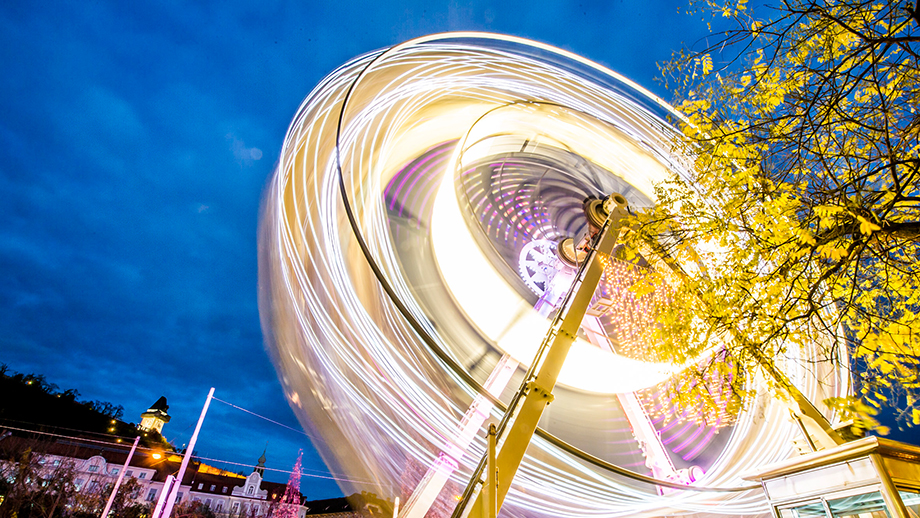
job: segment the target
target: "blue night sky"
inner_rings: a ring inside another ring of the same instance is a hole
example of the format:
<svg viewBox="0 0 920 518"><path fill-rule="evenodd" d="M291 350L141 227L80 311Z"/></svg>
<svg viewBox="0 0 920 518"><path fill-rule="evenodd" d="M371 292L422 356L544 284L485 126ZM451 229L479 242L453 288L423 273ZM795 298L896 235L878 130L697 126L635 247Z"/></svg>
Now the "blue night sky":
<svg viewBox="0 0 920 518"><path fill-rule="evenodd" d="M167 396L172 417L163 434L179 447L188 441L209 387L216 386L216 396L298 429L263 347L257 304L257 220L261 194L276 163L286 128L300 102L323 76L353 56L426 34L452 30L492 31L526 37L568 49L613 68L668 99L666 92L654 80L657 62L705 34L705 24L677 12L683 1L525 2L236 2L11 2L0 7L0 202L0 361L16 371L40 373L63 389L76 388L84 398L124 405L126 420L132 421L161 395ZM308 475L325 469L305 436L214 402L196 449L201 456L252 464L268 442L268 467L290 470L301 447ZM310 499L340 495L333 481L305 476L301 487ZM288 476L276 473L268 478L283 482Z"/></svg>

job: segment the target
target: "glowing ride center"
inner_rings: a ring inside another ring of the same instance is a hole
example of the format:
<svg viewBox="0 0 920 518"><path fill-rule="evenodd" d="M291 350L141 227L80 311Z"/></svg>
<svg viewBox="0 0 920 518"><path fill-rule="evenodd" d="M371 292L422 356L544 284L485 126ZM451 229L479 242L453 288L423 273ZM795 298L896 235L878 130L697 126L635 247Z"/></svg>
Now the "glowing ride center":
<svg viewBox="0 0 920 518"><path fill-rule="evenodd" d="M326 77L303 102L288 131L277 170L266 194L260 233L260 306L269 348L288 397L305 428L323 439L315 444L331 470L359 489L401 499L400 516L450 516L465 497L463 492L487 449L487 426L498 422L538 366L531 365L554 318L563 313L570 287L581 282L577 244L587 244L603 227L613 192L634 208L654 204L654 184L686 172L686 160L674 153L677 132L665 119L679 116L668 105L620 75L574 54L519 38L477 33L448 33L418 39L353 59ZM608 260L556 380L552 396L501 507L502 516L650 516L689 514L760 515L769 511L762 490L739 477L752 469L791 457L798 430L783 405L763 390L734 421L702 423L678 414L661 400L661 387L683 367L649 362L642 357L642 345L655 301L637 300L628 290L636 266ZM804 370L800 362L790 362L786 373L812 402L846 393L848 384L841 372Z"/></svg>

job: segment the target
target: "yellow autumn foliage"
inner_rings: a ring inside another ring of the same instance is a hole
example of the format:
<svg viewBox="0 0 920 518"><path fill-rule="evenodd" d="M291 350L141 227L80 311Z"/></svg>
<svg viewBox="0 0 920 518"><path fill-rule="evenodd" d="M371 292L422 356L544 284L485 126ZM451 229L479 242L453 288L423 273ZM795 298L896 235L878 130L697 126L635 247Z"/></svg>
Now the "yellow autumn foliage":
<svg viewBox="0 0 920 518"><path fill-rule="evenodd" d="M788 0L775 9L758 12L744 5L702 0L694 5L732 23L728 33L710 36L708 48L681 51L662 68L686 118L679 147L693 159L692 177L658 185L658 205L638 215L638 230L625 238L637 245L657 240L670 265L696 265L683 273L684 282L673 283L675 304L661 315L660 345L655 357L678 359L719 335L731 364L746 372L773 372L799 346L817 346L828 363L847 359L854 395L826 403L843 414L857 418L859 426L881 429L872 409L895 409L900 427L920 424L920 151L920 11L898 2ZM737 392L749 389L741 375L733 380ZM771 382L780 387L789 381L780 376Z"/></svg>

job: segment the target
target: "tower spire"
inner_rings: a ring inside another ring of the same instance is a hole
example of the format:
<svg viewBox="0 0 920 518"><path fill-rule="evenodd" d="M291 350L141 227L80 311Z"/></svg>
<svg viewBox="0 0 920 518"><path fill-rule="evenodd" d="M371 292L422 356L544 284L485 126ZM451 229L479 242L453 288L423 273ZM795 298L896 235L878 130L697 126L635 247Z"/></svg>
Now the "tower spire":
<svg viewBox="0 0 920 518"><path fill-rule="evenodd" d="M268 441L266 441L266 444L262 454L258 460L258 464L253 471L258 473L264 477L264 473L266 458L267 447Z"/></svg>

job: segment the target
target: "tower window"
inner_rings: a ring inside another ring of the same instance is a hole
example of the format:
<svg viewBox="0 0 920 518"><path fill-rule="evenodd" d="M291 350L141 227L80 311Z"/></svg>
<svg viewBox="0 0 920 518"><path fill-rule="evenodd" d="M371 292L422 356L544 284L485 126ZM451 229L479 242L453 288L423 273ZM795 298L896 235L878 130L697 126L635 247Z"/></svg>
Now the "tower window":
<svg viewBox="0 0 920 518"><path fill-rule="evenodd" d="M254 488L253 486L249 486L247 492L248 495L252 495L254 492Z"/></svg>

